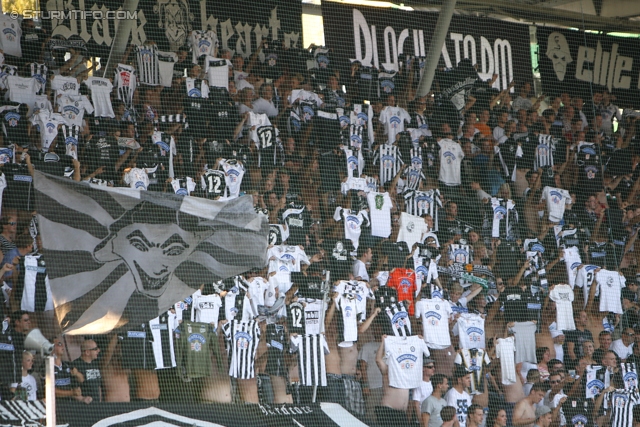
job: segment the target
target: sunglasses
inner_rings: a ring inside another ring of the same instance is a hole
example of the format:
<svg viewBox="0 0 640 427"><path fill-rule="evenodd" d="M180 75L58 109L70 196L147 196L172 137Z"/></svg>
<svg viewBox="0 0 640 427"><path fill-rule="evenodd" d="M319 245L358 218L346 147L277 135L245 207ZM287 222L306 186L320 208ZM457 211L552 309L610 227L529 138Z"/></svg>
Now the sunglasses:
<svg viewBox="0 0 640 427"><path fill-rule="evenodd" d="M17 224L17 222L7 222L8 225L12 225L12 226Z"/></svg>
<svg viewBox="0 0 640 427"><path fill-rule="evenodd" d="M429 369L433 369L436 367L432 365L428 366L424 366L425 368Z"/></svg>

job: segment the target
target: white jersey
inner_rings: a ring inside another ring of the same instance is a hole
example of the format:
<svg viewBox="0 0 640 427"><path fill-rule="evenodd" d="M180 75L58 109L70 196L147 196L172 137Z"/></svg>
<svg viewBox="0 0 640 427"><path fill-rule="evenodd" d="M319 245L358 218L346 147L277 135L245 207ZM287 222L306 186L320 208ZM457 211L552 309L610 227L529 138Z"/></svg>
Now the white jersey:
<svg viewBox="0 0 640 427"><path fill-rule="evenodd" d="M583 289L584 303L584 307L586 307L590 291L590 288L594 282L595 278L595 270L599 268L598 266L594 265L584 265L581 269L577 270L575 286ZM576 268L579 266L575 266Z"/></svg>
<svg viewBox="0 0 640 427"><path fill-rule="evenodd" d="M547 186L543 190L541 198L541 201L546 201L547 208L549 219L549 221L556 223L561 221L563 217L566 205L571 204L571 196L567 190Z"/></svg>
<svg viewBox="0 0 640 427"><path fill-rule="evenodd" d="M462 158L464 158L464 153L459 143L456 142L450 139L442 139L437 143L440 147L440 162L439 181L448 186L456 186L461 185L461 168Z"/></svg>
<svg viewBox="0 0 640 427"><path fill-rule="evenodd" d="M404 164L397 146L388 144L381 144L377 150L374 159L373 164L379 164L380 172L379 177L381 185L385 185L387 182L391 182L400 169L400 165Z"/></svg>
<svg viewBox="0 0 640 427"><path fill-rule="evenodd" d="M138 68L137 68L139 76L140 82L144 84L156 86L160 84L159 63L157 52L157 45L140 45L136 47L136 53Z"/></svg>
<svg viewBox="0 0 640 427"><path fill-rule="evenodd" d="M38 81L39 87L38 93L40 94L44 93L46 85L47 79L47 75L48 67L44 64L34 63L30 64L30 73L31 77Z"/></svg>
<svg viewBox="0 0 640 427"><path fill-rule="evenodd" d="M256 148L260 148L264 143L260 139L258 133L258 129L265 126L272 126L271 122L266 114L258 114L251 111L250 110L249 115L247 122L248 127L252 128L250 135L250 139L256 144Z"/></svg>
<svg viewBox="0 0 640 427"><path fill-rule="evenodd" d="M621 302L621 291L626 285L626 280L623 275L616 271L605 270L604 269L596 273L595 280L597 285L596 296L600 295L600 301L599 312L612 312L618 314L622 314L623 312Z"/></svg>
<svg viewBox="0 0 640 427"><path fill-rule="evenodd" d="M218 38L215 32L210 30L205 31L195 30L190 33L188 41L192 51L192 63L197 64L198 62L198 58L202 56L216 56L216 52L218 47Z"/></svg>
<svg viewBox="0 0 640 427"><path fill-rule="evenodd" d="M459 336L459 346L463 349L485 349L485 320L481 315L470 313L461 313L453 329L453 334Z"/></svg>
<svg viewBox="0 0 640 427"><path fill-rule="evenodd" d="M299 335L291 336L290 341L290 353L298 353L298 370L301 385L308 386L327 386L326 374L325 354L330 353L329 348L324 335L316 334L314 335Z"/></svg>
<svg viewBox="0 0 640 427"><path fill-rule="evenodd" d="M9 100L13 102L23 103L29 105L34 104L36 95L40 87L40 83L33 77L26 78L15 75L7 76L6 83L8 90Z"/></svg>
<svg viewBox="0 0 640 427"><path fill-rule="evenodd" d="M422 375L423 356L429 356L430 354L426 344L417 336L401 337L389 336L384 339L384 347L385 353L384 360L388 366L389 386L401 389L413 389L421 385Z"/></svg>
<svg viewBox="0 0 640 427"><path fill-rule="evenodd" d="M304 307L305 330L306 334L312 335L316 335L324 332L324 326L320 322L320 316L323 306L323 302L320 300L314 300L306 299Z"/></svg>
<svg viewBox="0 0 640 427"><path fill-rule="evenodd" d="M394 207L388 192L383 193L370 192L367 195L371 225L371 235L377 237L388 238L391 233L391 208Z"/></svg>
<svg viewBox="0 0 640 427"><path fill-rule="evenodd" d="M461 394L453 387L445 394L444 398L447 402L447 406L451 406L456 408L456 414L460 427L465 427L466 425L467 413L468 409L472 402L471 396L465 390Z"/></svg>
<svg viewBox="0 0 640 427"><path fill-rule="evenodd" d="M462 264L468 264L472 261L470 247L469 245L451 244L449 248L449 259L455 263Z"/></svg>
<svg viewBox="0 0 640 427"><path fill-rule="evenodd" d="M471 382L470 388L471 394L482 394L484 391L484 368L491 363L491 360L487 353L484 349L478 349L475 351L467 348L459 349L453 363L463 366L470 372Z"/></svg>
<svg viewBox="0 0 640 427"><path fill-rule="evenodd" d="M59 75L55 75L52 81L51 88L55 94L56 104L59 95L73 96L77 96L79 93L80 85L75 77L67 77Z"/></svg>
<svg viewBox="0 0 640 427"><path fill-rule="evenodd" d="M514 337L509 337L507 338L500 338L497 340L496 351L496 357L500 359L501 369L502 384L509 385L516 383L516 379L515 346Z"/></svg>
<svg viewBox="0 0 640 427"><path fill-rule="evenodd" d="M34 98L34 103L31 105L29 105L30 110L28 114L30 117L38 112L43 111L53 112L53 108L51 103L47 95L36 95Z"/></svg>
<svg viewBox="0 0 640 427"><path fill-rule="evenodd" d="M415 317L422 319L424 341L431 349L444 349L450 346L451 342L449 330L449 319L452 314L451 306L448 302L438 298L433 299L421 299L415 303Z"/></svg>
<svg viewBox="0 0 640 427"><path fill-rule="evenodd" d="M609 386L609 381L605 381L608 377L610 381L610 376L608 371L603 371L607 368L603 366L595 365L588 365L585 370L586 385L585 390L585 399L595 399L603 390Z"/></svg>
<svg viewBox="0 0 640 427"><path fill-rule="evenodd" d="M204 73L206 73L208 82L211 87L221 87L228 90L229 76L229 68L232 66L229 60L210 57L206 57Z"/></svg>
<svg viewBox="0 0 640 427"><path fill-rule="evenodd" d="M344 209L340 207L337 207L334 213L334 220L337 221L344 220L344 226L345 238L351 241L355 250L357 251L359 244L359 240L362 230L362 225L368 226L370 223L367 211L363 210L357 213L355 213L348 209Z"/></svg>
<svg viewBox="0 0 640 427"><path fill-rule="evenodd" d="M11 55L17 57L22 57L21 42L22 30L19 21L10 15L0 13L0 47L5 55Z"/></svg>
<svg viewBox="0 0 640 427"><path fill-rule="evenodd" d="M113 88L113 85L109 79L97 77L90 77L83 82L91 91L91 98L95 109L94 116L97 117L104 117L115 118L110 95Z"/></svg>
<svg viewBox="0 0 640 427"><path fill-rule="evenodd" d="M118 64L115 70L115 77L114 82L117 89L118 99L124 103L127 109L132 108L133 104L133 98L134 92L137 87L137 77L135 69L133 67L123 64Z"/></svg>
<svg viewBox="0 0 640 427"><path fill-rule="evenodd" d="M169 155L169 171L168 176L172 178L174 177L173 160L175 155L177 155L177 150L174 137L170 136L169 144L167 144L164 132L160 132L156 131L151 136L153 144L157 146L160 151L162 157Z"/></svg>
<svg viewBox="0 0 640 427"><path fill-rule="evenodd" d="M387 136L387 144L395 144L397 134L405 130L405 122L410 124L411 118L407 111L400 107L387 106L380 112L379 121L384 125L385 133Z"/></svg>
<svg viewBox="0 0 640 427"><path fill-rule="evenodd" d="M167 87L171 87L173 79L174 64L178 62L178 58L177 54L173 52L169 52L157 51L159 76L159 81L162 86Z"/></svg>
<svg viewBox="0 0 640 427"><path fill-rule="evenodd" d="M582 264L579 248L575 246L564 248L563 259L565 264L570 285L572 289L576 286L576 279L578 271L577 267ZM585 300L586 303L586 297Z"/></svg>
<svg viewBox="0 0 640 427"><path fill-rule="evenodd" d="M515 203L511 200L500 199L493 197L491 200L491 207L493 211L493 215L491 233L491 238L503 238L512 236L512 223L517 222L518 218L515 208Z"/></svg>
<svg viewBox="0 0 640 427"><path fill-rule="evenodd" d="M342 316L341 335L338 341L340 347L351 347L358 339L358 323L364 320L362 315L358 310L357 299L355 295L351 294L344 294L336 297L336 307Z"/></svg>
<svg viewBox="0 0 640 427"><path fill-rule="evenodd" d="M393 332L395 336L408 336L412 335L411 330L411 323L409 315L405 308L403 303L401 302L390 304L383 308L384 311L389 320Z"/></svg>
<svg viewBox="0 0 640 427"><path fill-rule="evenodd" d="M203 295L201 291L197 290L192 296L193 299L191 317L191 321L205 323L209 323L213 325L214 329L216 329L218 324L220 308L222 307L222 301L219 294Z"/></svg>
<svg viewBox="0 0 640 427"><path fill-rule="evenodd" d="M51 144L54 141L58 134L58 127L67 123L61 114L51 112L46 110L41 110L32 116L31 121L34 126L36 126L40 133L41 147L42 151L47 152Z"/></svg>
<svg viewBox="0 0 640 427"><path fill-rule="evenodd" d="M229 194L229 198L235 198L239 196L242 180L245 173L245 169L242 163L233 159L227 160L223 160L220 164L220 166L225 173L225 180L227 188Z"/></svg>
<svg viewBox="0 0 640 427"><path fill-rule="evenodd" d="M71 125L70 126L65 124L62 128L65 146L65 153L70 156L77 160L78 158L78 148L80 139L81 131L79 126Z"/></svg>
<svg viewBox="0 0 640 427"><path fill-rule="evenodd" d="M144 190L148 189L149 182L149 178L147 173L145 169L139 168L131 168L126 172L125 172L123 180L125 184L129 185L130 188Z"/></svg>
<svg viewBox="0 0 640 427"><path fill-rule="evenodd" d="M538 137L538 142L535 149L534 160L534 170L545 167L551 167L554 165L553 158L553 153L554 149L552 141L552 136L548 135L540 134Z"/></svg>
<svg viewBox="0 0 640 427"><path fill-rule="evenodd" d="M373 118L374 114L371 105L361 104L353 104L353 109L350 113L351 135L356 134L360 137L360 143L362 143L362 138L366 132L368 139L368 146L366 148L370 150L374 141L374 133Z"/></svg>
<svg viewBox="0 0 640 427"><path fill-rule="evenodd" d="M254 363L261 334L259 325L257 321L241 322L233 320L223 326L223 331L227 340L229 363L229 375L234 378L241 379L250 379L255 377Z"/></svg>
<svg viewBox="0 0 640 427"><path fill-rule="evenodd" d="M408 214L409 213L402 212L400 216L399 223L400 228L398 233L397 242L405 241L410 251L414 244L422 241L423 234L429 231L427 223L425 222L423 218Z"/></svg>
<svg viewBox="0 0 640 427"><path fill-rule="evenodd" d="M171 179L171 185L173 190L175 194L180 195L187 196L191 194L196 188L196 183L191 177L187 177L182 179L174 178Z"/></svg>
<svg viewBox="0 0 640 427"><path fill-rule="evenodd" d="M166 313L149 321L151 332L153 339L153 350L156 363L156 369L160 369L171 368L176 366L175 352L173 338L173 332L177 325L177 320L172 318L176 316L170 312Z"/></svg>
<svg viewBox="0 0 640 427"><path fill-rule="evenodd" d="M569 330L574 330L576 329L574 321L572 303L574 299L574 293L570 285L566 284L556 284L549 294L550 299L556 303L556 317L557 328L564 331Z"/></svg>
<svg viewBox="0 0 640 427"><path fill-rule="evenodd" d="M362 155L362 151L360 149L354 150L344 147L343 146L343 150L345 154L346 165L347 169L347 177L349 178L360 177L364 168L365 164L364 159Z"/></svg>
<svg viewBox="0 0 640 427"><path fill-rule="evenodd" d="M78 96L63 96L57 99L59 107L58 110L66 120L68 124L82 127L82 123L85 112L90 114L94 112L94 109L91 103L86 96L82 95Z"/></svg>

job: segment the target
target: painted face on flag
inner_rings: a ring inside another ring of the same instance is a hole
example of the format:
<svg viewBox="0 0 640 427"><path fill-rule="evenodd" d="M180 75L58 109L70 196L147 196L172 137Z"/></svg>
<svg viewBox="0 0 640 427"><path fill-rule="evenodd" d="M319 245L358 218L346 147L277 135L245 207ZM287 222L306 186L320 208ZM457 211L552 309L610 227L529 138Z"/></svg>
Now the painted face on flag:
<svg viewBox="0 0 640 427"><path fill-rule="evenodd" d="M192 253L204 235L213 233L213 229L198 227L194 217L168 210L143 202L129 214L121 218L110 227L111 234L97 249L95 253L97 259L103 261L121 261L125 263L133 277L137 291L151 298L160 298L170 282L175 271Z"/></svg>

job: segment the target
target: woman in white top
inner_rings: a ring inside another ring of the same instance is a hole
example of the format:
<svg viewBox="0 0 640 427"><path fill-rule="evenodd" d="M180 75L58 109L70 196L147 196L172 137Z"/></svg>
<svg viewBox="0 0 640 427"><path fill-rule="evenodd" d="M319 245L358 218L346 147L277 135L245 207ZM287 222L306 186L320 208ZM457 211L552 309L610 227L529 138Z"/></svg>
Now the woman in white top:
<svg viewBox="0 0 640 427"><path fill-rule="evenodd" d="M37 400L37 389L38 389L36 380L30 373L33 367L34 357L32 353L24 351L22 361L22 381L19 387L24 390L24 397L26 400L33 401Z"/></svg>

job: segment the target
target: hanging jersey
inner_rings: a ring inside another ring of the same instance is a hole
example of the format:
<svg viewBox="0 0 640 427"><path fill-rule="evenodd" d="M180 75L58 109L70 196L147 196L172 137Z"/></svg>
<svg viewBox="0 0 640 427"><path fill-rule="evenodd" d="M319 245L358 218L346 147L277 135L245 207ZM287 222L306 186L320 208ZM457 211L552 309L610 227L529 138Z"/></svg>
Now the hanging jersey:
<svg viewBox="0 0 640 427"><path fill-rule="evenodd" d="M398 301L409 301L409 304L405 304L408 308L409 315L413 316L415 311L415 305L414 303L416 290L415 277L415 273L412 269L396 268L390 273L387 286L394 288L397 292Z"/></svg>
<svg viewBox="0 0 640 427"><path fill-rule="evenodd" d="M362 173L364 166L364 159L362 156L361 150L359 149L352 150L345 147L342 148L345 154L347 177L350 178L358 178Z"/></svg>
<svg viewBox="0 0 640 427"><path fill-rule="evenodd" d="M389 336L384 339L384 347L385 353L384 360L388 366L389 382L389 386L401 389L414 389L420 386L422 377L421 377L423 356L429 357L430 353L425 342L417 336L401 337Z"/></svg>
<svg viewBox="0 0 640 427"><path fill-rule="evenodd" d="M290 353L298 353L298 367L300 383L305 386L327 386L326 376L325 355L330 352L324 335L297 335L290 338Z"/></svg>
<svg viewBox="0 0 640 427"><path fill-rule="evenodd" d="M407 111L400 107L386 106L380 113L379 121L383 124L385 131L385 135L387 135L387 144L390 145L395 143L397 134L405 130L405 122L408 123L411 121L411 117Z"/></svg>
<svg viewBox="0 0 640 427"><path fill-rule="evenodd" d="M359 245L359 240L363 226L368 227L370 223L367 211L363 210L355 213L348 209L342 209L341 207L337 207L334 213L334 221L344 221L344 226L345 238L351 241L356 252Z"/></svg>
<svg viewBox="0 0 640 427"><path fill-rule="evenodd" d="M22 284L22 297L17 299L21 301L20 305L21 310L32 312L41 312L54 309L49 280L46 270L46 265L42 255L26 255L21 261L21 267L24 272L24 281Z"/></svg>
<svg viewBox="0 0 640 427"><path fill-rule="evenodd" d="M381 185L385 185L386 183L391 182L400 169L400 166L404 163L396 146L387 144L381 144L378 148L375 154L373 164L379 164L380 171L379 173L379 177Z"/></svg>
<svg viewBox="0 0 640 427"><path fill-rule="evenodd" d="M587 250L589 258L590 263L598 266L604 268L607 254L608 241L601 242L591 241L589 242Z"/></svg>
<svg viewBox="0 0 640 427"><path fill-rule="evenodd" d="M171 181L171 185L173 189L175 194L180 195L188 196L194 191L196 187L195 183L191 177L187 177L182 179L174 178Z"/></svg>
<svg viewBox="0 0 640 427"><path fill-rule="evenodd" d="M63 116L57 113L52 113L46 110L42 110L33 115L31 119L32 124L34 124L39 131L42 151L48 151L51 144L54 141L58 134L58 129L60 125L64 125L66 122Z"/></svg>
<svg viewBox="0 0 640 427"><path fill-rule="evenodd" d="M305 205L293 203L291 203L283 209L279 215L289 231L288 243L296 245L306 245L306 234L311 224L311 216Z"/></svg>
<svg viewBox="0 0 640 427"><path fill-rule="evenodd" d="M491 234L491 238L506 238L508 239L514 237L514 228L518 221L518 215L515 209L515 203L511 200L500 199L495 197L491 199L491 207L493 211Z"/></svg>
<svg viewBox="0 0 640 427"><path fill-rule="evenodd" d="M454 335L459 335L459 346L463 349L485 349L485 320L481 315L470 313L461 313L454 327Z"/></svg>
<svg viewBox="0 0 640 427"><path fill-rule="evenodd" d="M160 84L159 63L157 52L158 50L156 45L140 45L136 47L136 53L138 68L137 67L140 83L156 86Z"/></svg>
<svg viewBox="0 0 640 427"><path fill-rule="evenodd" d="M471 380L470 391L472 395L481 394L484 392L484 379L485 373L484 368L492 362L485 350L481 349L467 348L462 348L455 356L454 363L465 367L470 373Z"/></svg>
<svg viewBox="0 0 640 427"><path fill-rule="evenodd" d="M295 301L287 305L287 328L290 334L304 335L306 333L305 322L305 312L303 304L299 301Z"/></svg>
<svg viewBox="0 0 640 427"><path fill-rule="evenodd" d="M578 272L577 267L581 265L582 263L580 256L578 247L572 246L564 249L563 256L569 280L569 284L573 290L576 285L576 279Z"/></svg>
<svg viewBox="0 0 640 427"><path fill-rule="evenodd" d="M574 299L574 293L570 285L564 284L556 284L549 294L550 299L556 303L556 318L557 328L560 330L576 330L573 313L572 303Z"/></svg>
<svg viewBox="0 0 640 427"><path fill-rule="evenodd" d="M80 138L81 131L79 126L73 125L62 125L62 132L66 149L66 154L74 158L74 159L78 159L78 149Z"/></svg>
<svg viewBox="0 0 640 427"><path fill-rule="evenodd" d="M171 368L176 366L176 361L173 337L173 333L172 316L170 312L167 312L149 321L149 326L153 340L153 352L155 360L156 369L164 369Z"/></svg>
<svg viewBox="0 0 640 427"><path fill-rule="evenodd" d="M115 118L115 113L114 113L111 101L111 92L113 88L113 85L109 79L96 77L90 77L83 82L91 91L91 97L95 111L94 114L95 117L104 117Z"/></svg>
<svg viewBox="0 0 640 427"><path fill-rule="evenodd" d="M5 55L11 55L17 57L22 57L21 41L22 31L20 24L12 15L0 13L0 46Z"/></svg>
<svg viewBox="0 0 640 427"><path fill-rule="evenodd" d="M199 98L209 98L209 87L208 83L204 80L200 79L187 77L185 80L186 93L188 97Z"/></svg>
<svg viewBox="0 0 640 427"><path fill-rule="evenodd" d="M571 203L571 196L567 190L547 186L543 190L541 198L541 201L546 201L547 211L548 211L549 221L556 223L561 221L564 215L565 207Z"/></svg>
<svg viewBox="0 0 640 427"><path fill-rule="evenodd" d="M219 166L224 170L225 174L225 180L229 195L229 198L235 198L239 196L243 177L245 173L245 169L242 163L234 159L229 159L227 160L223 159Z"/></svg>
<svg viewBox="0 0 640 427"><path fill-rule="evenodd" d="M605 382L607 378L607 374L605 366L592 365L588 365L585 370L585 399L595 399L602 391L602 390L608 386Z"/></svg>
<svg viewBox="0 0 640 427"><path fill-rule="evenodd" d="M453 312L449 303L439 298L432 299L422 299L416 302L416 306L415 317L422 319L424 341L430 348L437 349L443 349L449 347L451 344L449 329L449 319Z"/></svg>
<svg viewBox="0 0 640 427"><path fill-rule="evenodd" d="M323 303L321 299L316 299L306 298L304 308L304 321L305 333L309 335L313 335L317 334L324 333L324 326L320 322L321 313L323 308Z"/></svg>
<svg viewBox="0 0 640 427"><path fill-rule="evenodd" d="M191 321L211 324L215 330L218 326L219 314L222 303L220 296L218 294L202 295L202 291L198 290L192 296L193 299L191 317Z"/></svg>
<svg viewBox="0 0 640 427"><path fill-rule="evenodd" d="M608 392L605 396L603 405L604 409L611 412L611 427L621 427L632 426L635 421L633 414L634 405L635 406L640 404L640 393L637 388L632 391L630 391L623 389L618 389L612 392Z"/></svg>
<svg viewBox="0 0 640 427"><path fill-rule="evenodd" d="M265 370L265 374L287 378L287 370L284 358L284 352L287 345L287 341L285 327L279 324L271 323L267 325L264 338L267 346L267 361Z"/></svg>
<svg viewBox="0 0 640 427"><path fill-rule="evenodd" d="M387 306L383 309L389 321L390 325L387 329L392 331L393 335L398 336L406 337L411 335L411 324L409 315L401 301L397 303L393 303Z"/></svg>
<svg viewBox="0 0 640 427"><path fill-rule="evenodd" d="M31 116L40 112L40 111L44 111L53 112L53 108L51 103L49 100L48 96L44 95L36 95L33 105L29 105L30 109L28 115Z"/></svg>
<svg viewBox="0 0 640 427"><path fill-rule="evenodd" d="M91 103L86 96L82 95L78 96L63 96L58 99L58 110L66 120L69 125L82 126L82 123L85 112L90 114L94 112L94 109Z"/></svg>
<svg viewBox="0 0 640 427"><path fill-rule="evenodd" d="M211 87L216 87L228 89L229 77L229 69L232 68L230 61L225 59L219 59L207 56L205 62L205 67L204 72L206 73L208 82Z"/></svg>
<svg viewBox="0 0 640 427"><path fill-rule="evenodd" d="M618 272L602 269L595 276L595 281L598 287L596 291L596 296L600 296L599 312L610 312L618 314L622 314L623 312L621 302L621 291L626 285L626 278Z"/></svg>
<svg viewBox="0 0 640 427"><path fill-rule="evenodd" d="M456 142L450 139L441 139L438 143L440 149L439 153L440 167L438 180L448 186L456 186L461 185L461 170L462 158L464 158L464 153L459 143Z"/></svg>
<svg viewBox="0 0 640 427"><path fill-rule="evenodd" d="M412 215L402 211L399 221L399 230L397 240L397 242L406 242L407 246L411 249L415 243L421 243L423 234L429 231L427 223L425 222L423 218Z"/></svg>
<svg viewBox="0 0 640 427"><path fill-rule="evenodd" d="M410 189L403 192L404 204L404 211L408 214L421 217L421 216L426 214L431 216L434 222L434 231L438 231L438 208L442 208L442 203L439 190L438 189L434 189L426 191L419 191Z"/></svg>
<svg viewBox="0 0 640 427"><path fill-rule="evenodd" d="M405 188L413 190L417 190L421 185L422 181L426 178L422 171L421 167L419 168L416 167L412 166L404 170L402 177L404 181ZM412 161L415 161L416 157L412 157Z"/></svg>
<svg viewBox="0 0 640 427"><path fill-rule="evenodd" d="M451 244L449 251L449 259L455 263L464 264L469 264L472 259L469 245Z"/></svg>
<svg viewBox="0 0 640 427"><path fill-rule="evenodd" d="M39 90L41 85L35 78L25 78L15 75L11 75L6 77L6 83L8 90L8 96L10 101L31 105L35 103L36 94Z"/></svg>
<svg viewBox="0 0 640 427"><path fill-rule="evenodd" d="M124 103L126 108L129 109L133 107L133 98L134 92L137 86L137 77L135 69L133 67L123 64L118 64L115 70L115 77L114 82L117 89L118 99Z"/></svg>
<svg viewBox="0 0 640 427"><path fill-rule="evenodd" d="M220 170L207 169L201 177L201 186L205 193L206 197L214 200L223 197L227 197L228 195L226 180L226 174L224 171Z"/></svg>
<svg viewBox="0 0 640 427"><path fill-rule="evenodd" d="M192 62L197 65L198 59L202 56L215 56L218 45L218 38L215 32L210 30L205 31L195 30L190 33L188 41L192 51Z"/></svg>
<svg viewBox="0 0 640 427"><path fill-rule="evenodd" d="M18 67L11 65L6 64L2 64L1 66L0 64L0 89L7 89L7 80L8 76L17 74Z"/></svg>
<svg viewBox="0 0 640 427"><path fill-rule="evenodd" d="M373 111L371 105L361 104L356 104L351 107L353 108L349 115L351 127L351 133L350 138L353 144L352 134L358 136L355 141L356 144L364 145L364 148L370 150L374 142Z"/></svg>
<svg viewBox="0 0 640 427"><path fill-rule="evenodd" d="M515 348L514 337L509 337L507 338L499 338L496 347L496 357L500 360L502 384L509 385L516 383L516 377Z"/></svg>
<svg viewBox="0 0 640 427"><path fill-rule="evenodd" d="M131 189L147 190L149 185L149 178L147 173L145 169L139 168L130 168L126 170L123 179L124 183L128 185Z"/></svg>
<svg viewBox="0 0 640 427"><path fill-rule="evenodd" d="M538 137L538 142L535 149L534 162L534 171L544 167L551 167L554 165L553 160L553 153L552 136L540 134Z"/></svg>
<svg viewBox="0 0 640 427"><path fill-rule="evenodd" d="M368 192L367 197L371 227L371 235L377 237L388 238L391 233L391 209L393 206L389 193L385 192L386 193Z"/></svg>
<svg viewBox="0 0 640 427"><path fill-rule="evenodd" d="M234 378L239 379L250 379L255 377L254 363L261 334L259 325L257 321L241 322L233 320L224 325L223 329L227 342L227 351L229 358L229 375Z"/></svg>
<svg viewBox="0 0 640 427"><path fill-rule="evenodd" d="M59 95L73 96L77 96L79 92L80 85L75 77L67 77L59 75L55 75L52 81L51 88L55 94L55 99L57 100Z"/></svg>
<svg viewBox="0 0 640 427"><path fill-rule="evenodd" d="M637 370L636 363L622 362L620 365L620 370L622 375L626 390L633 390L638 388L638 375Z"/></svg>
<svg viewBox="0 0 640 427"><path fill-rule="evenodd" d="M336 297L336 308L341 319L338 323L338 329L339 335L338 342L340 347L351 347L358 339L358 323L364 321L363 316L357 310L357 300L355 295L351 294L344 294Z"/></svg>

